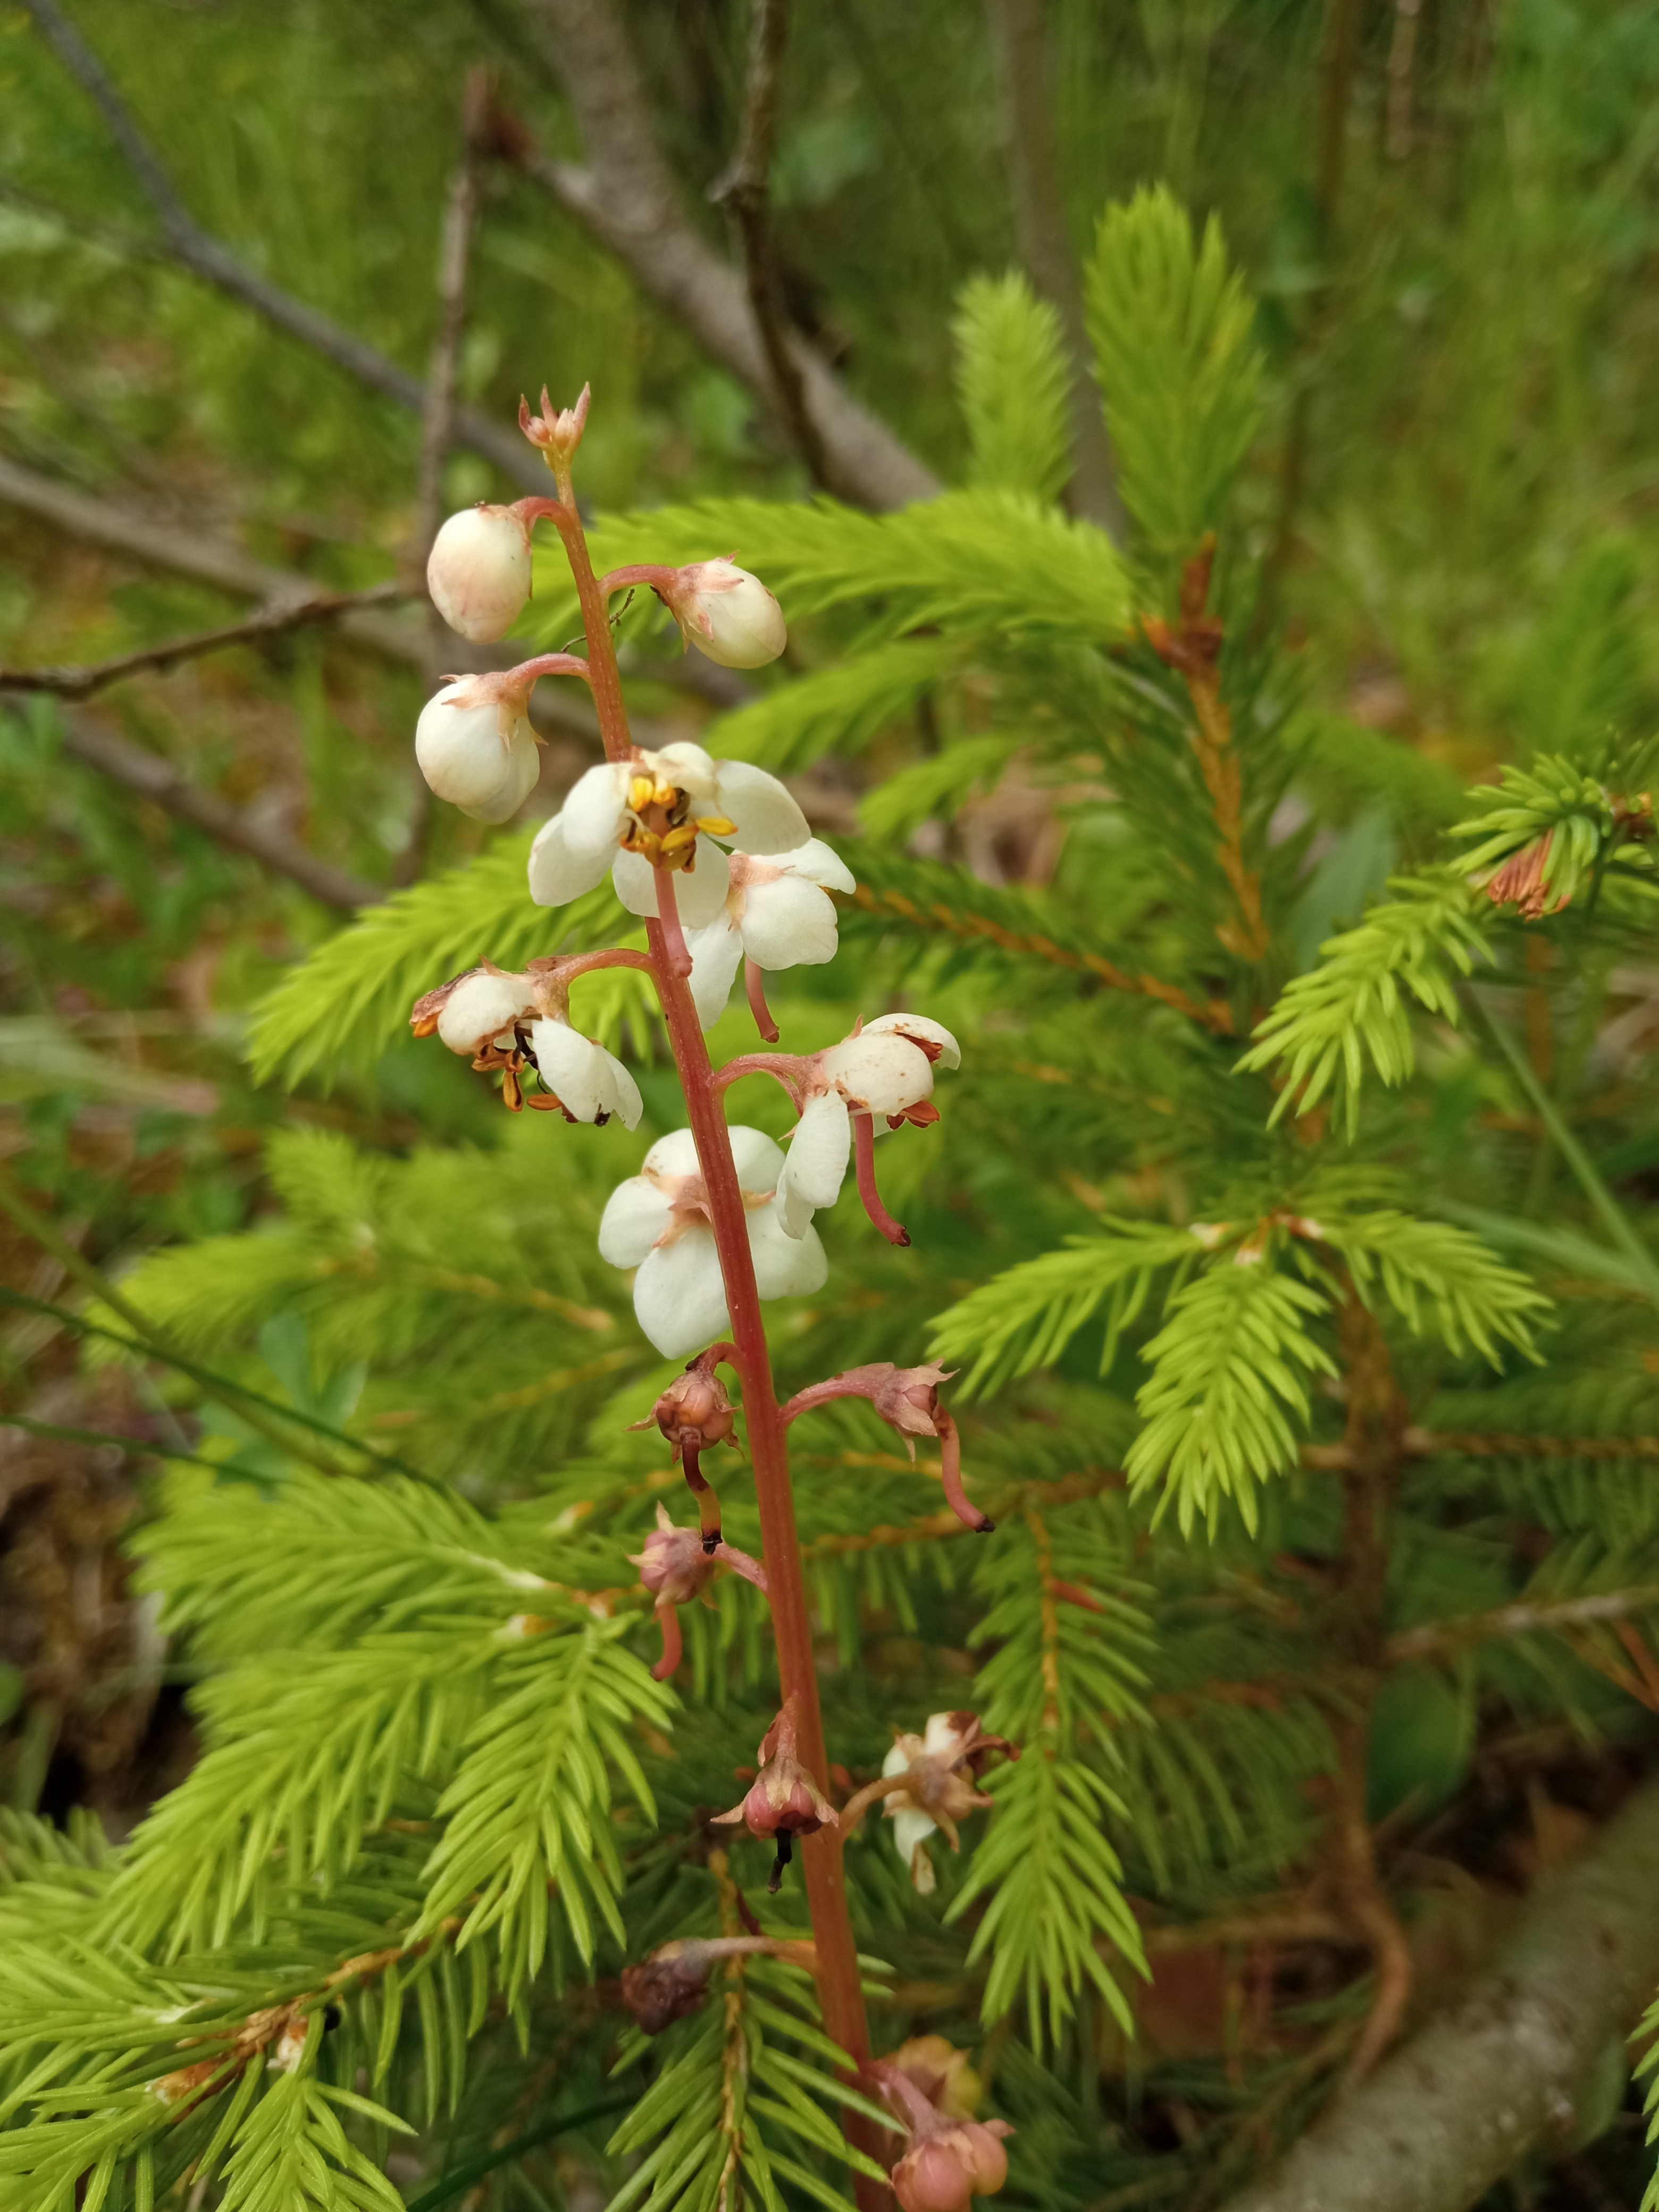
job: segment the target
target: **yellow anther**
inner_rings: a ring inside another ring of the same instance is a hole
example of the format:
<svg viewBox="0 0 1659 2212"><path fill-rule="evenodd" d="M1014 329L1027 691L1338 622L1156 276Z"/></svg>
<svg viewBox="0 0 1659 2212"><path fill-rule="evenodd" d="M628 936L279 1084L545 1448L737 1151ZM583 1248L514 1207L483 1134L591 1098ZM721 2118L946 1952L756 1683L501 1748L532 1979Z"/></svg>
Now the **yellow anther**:
<svg viewBox="0 0 1659 2212"><path fill-rule="evenodd" d="M661 839L661 851L665 859L695 845L697 830L690 825L683 825L669 830Z"/></svg>
<svg viewBox="0 0 1659 2212"><path fill-rule="evenodd" d="M665 807L671 807L680 796L679 787L671 782L660 780L656 783L653 794L655 803Z"/></svg>
<svg viewBox="0 0 1659 2212"><path fill-rule="evenodd" d="M735 823L720 816L696 818L696 827L698 830L716 836L734 835L736 830Z"/></svg>
<svg viewBox="0 0 1659 2212"><path fill-rule="evenodd" d="M638 812L652 803L655 792L653 779L647 775L636 775L630 779L628 795L628 804L632 811Z"/></svg>

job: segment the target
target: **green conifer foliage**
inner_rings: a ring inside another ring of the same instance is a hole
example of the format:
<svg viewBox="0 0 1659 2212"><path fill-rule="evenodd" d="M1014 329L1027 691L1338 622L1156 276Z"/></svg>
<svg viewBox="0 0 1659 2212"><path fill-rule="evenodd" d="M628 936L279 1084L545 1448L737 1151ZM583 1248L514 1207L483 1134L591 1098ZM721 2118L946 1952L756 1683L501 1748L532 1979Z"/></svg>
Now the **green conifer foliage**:
<svg viewBox="0 0 1659 2212"><path fill-rule="evenodd" d="M940 1462L842 1400L792 1430L795 1504L838 1800L877 1779L896 1735L969 1707L1017 1747L916 1881L878 1801L848 1838L844 1864L878 2053L926 2033L975 2049L988 2111L1012 2121L1011 2203L1209 2204L1397 2031L1385 1970L1418 1899L1366 1819L1414 1820L1455 1791L1483 1735L1553 1723L1616 1737L1653 1698L1630 1640L1659 1624L1659 1382L1644 1357L1656 1279L1586 1126L1511 1036L1531 992L1581 1068L1614 963L1655 925L1648 751L1628 732L1540 732L1537 757L1449 806L1443 773L1304 709L1290 660L1250 635L1255 590L1231 495L1260 420L1251 306L1219 239L1158 191L1107 211L1089 275L1089 328L1135 538L1126 550L1058 509L1065 391L1054 319L1015 280L977 282L961 305L963 486L896 515L737 500L600 520L598 566L741 555L786 604L805 665L709 726L709 751L780 769L881 745L894 770L866 797L836 964L794 971L771 1001L789 1048L813 1051L878 1013L924 1006L963 1042L940 1122L878 1147L884 1197L912 1239L896 1253L846 1199L822 1214L828 1285L769 1312L785 1390L873 1360L945 1366L979 1535L946 1508ZM606 1194L682 1117L650 998L626 969L578 984L574 1018L638 1070L646 1118L635 1135L528 1114L494 1150L420 1147L397 1159L297 1127L272 1144L273 1220L153 1257L124 1280L126 1299L210 1368L267 1390L283 1341L352 1389L339 1421L416 1470L324 1471L228 1431L167 1473L136 1548L190 1666L203 1757L124 1844L14 1820L0 1835L0 2212L394 2208L387 2151L414 2131L422 2212L477 2186L493 2211L601 2179L615 2212L846 2204L894 2163L897 2135L819 2018L799 1887L768 1898L760 1845L711 1820L744 1790L779 1697L767 1606L737 1573L684 1608L685 1664L666 1684L638 1560L659 1503L683 1519L682 1478L647 1417L679 1365L653 1354L593 1237ZM263 1076L297 1085L378 1055L420 994L463 969L642 941L605 886L550 913L524 896L525 842L511 836L333 936L266 1001L252 1045ZM1285 2040L1125 2062L1161 1960L1189 1940L1251 1952L1250 1927L1297 1911L1334 1966L1314 1997L1265 1993ZM1420 856L1297 969L1301 906L1316 852L1373 803L1402 819ZM1027 786L1052 793L1066 837L1042 888L986 861ZM652 2035L626 2025L627 1974L703 1942L728 1944ZM740 1449L708 1453L728 1547L762 1550L754 1468ZM730 1101L732 1118L783 1135L795 1117L758 1073ZM536 621L550 647L570 635L573 601L549 554ZM1166 2093L1188 2122L1173 2150L1143 2120ZM712 1033L717 1057L754 1049L740 1007ZM1552 1176L1569 1196L1559 1223L1526 1194Z"/></svg>

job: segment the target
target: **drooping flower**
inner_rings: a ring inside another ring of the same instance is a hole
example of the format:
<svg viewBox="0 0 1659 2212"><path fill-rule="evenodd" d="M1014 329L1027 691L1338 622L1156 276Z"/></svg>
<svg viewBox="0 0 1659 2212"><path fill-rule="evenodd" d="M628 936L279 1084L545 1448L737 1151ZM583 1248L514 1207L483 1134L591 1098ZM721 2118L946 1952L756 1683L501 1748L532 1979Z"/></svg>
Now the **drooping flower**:
<svg viewBox="0 0 1659 2212"><path fill-rule="evenodd" d="M526 1067L534 1072L542 1087L527 1102L540 1110L562 1110L569 1121L604 1125L613 1115L631 1130L641 1118L644 1103L628 1069L603 1047L571 1028L567 1015L568 993L555 974L538 976L500 969L487 963L425 994L410 1012L411 1028L417 1037L433 1034L479 1071L501 1070L504 1099L513 1111L525 1103L522 1078Z"/></svg>
<svg viewBox="0 0 1659 2212"><path fill-rule="evenodd" d="M884 1016L805 1062L805 1103L778 1189L781 1224L789 1236L804 1232L814 1212L836 1203L853 1149L855 1119L860 1117L872 1135L874 1116L883 1116L893 1129L907 1120L923 1125L938 1118L930 1103L935 1061L950 1069L960 1066L960 1050L951 1032L927 1018L906 1013Z"/></svg>
<svg viewBox="0 0 1659 2212"><path fill-rule="evenodd" d="M694 960L690 986L703 1029L712 1028L724 1011L738 968L745 957L764 970L776 971L803 964L823 964L835 957L837 947L837 914L830 890L851 893L856 886L853 875L832 848L814 837L795 850L765 857L734 853L728 860L728 886L722 910L708 925L690 930L686 943Z"/></svg>
<svg viewBox="0 0 1659 2212"><path fill-rule="evenodd" d="M677 1132L652 1146L640 1172L614 1190L601 1220L599 1239L601 1255L615 1267L638 1268L633 1290L636 1316L645 1334L665 1357L675 1357L705 1345L730 1328L726 1298L712 1229L712 1214L690 1129ZM770 1138L739 1125L727 1131L744 1202L758 1292L763 1299L810 1293L822 1287L828 1276L828 1259L814 1231L795 1239L782 1234L774 1196L784 1156Z"/></svg>
<svg viewBox="0 0 1659 2212"><path fill-rule="evenodd" d="M690 741L635 753L631 761L599 763L575 782L560 813L545 824L532 844L529 866L530 896L541 906L559 906L592 889L610 872L618 896L629 911L652 917L658 913L658 870L674 871L677 909L684 927L703 927L718 917L727 895L726 844L743 854L776 854L793 851L810 842L808 825L796 801L779 780L749 763L716 760Z"/></svg>
<svg viewBox="0 0 1659 2212"><path fill-rule="evenodd" d="M474 642L495 641L507 635L528 601L532 586L530 532L522 516L514 507L482 503L451 516L436 534L428 562L427 581L432 600L448 628Z"/></svg>
<svg viewBox="0 0 1659 2212"><path fill-rule="evenodd" d="M765 1593L768 1585L763 1569L750 1556L718 1539L715 1547L708 1547L701 1529L677 1528L665 1507L657 1506L657 1527L645 1537L641 1554L626 1556L639 1568L641 1583L655 1598L655 1610L663 1637L663 1655L651 1672L656 1680L669 1680L677 1668L683 1651L677 1607L699 1596L724 1567L729 1567Z"/></svg>
<svg viewBox="0 0 1659 2212"><path fill-rule="evenodd" d="M769 1887L775 1893L780 1887L782 1869L789 1863L793 1837L811 1835L826 1825L837 1825L839 1816L797 1756L798 1699L793 1696L787 1699L757 1751L760 1772L744 1798L728 1812L714 1817L717 1825L743 1821L757 1838L776 1838L777 1856Z"/></svg>
<svg viewBox="0 0 1659 2212"><path fill-rule="evenodd" d="M981 2122L971 2118L971 2101L963 2108L961 2093L974 2077L963 2055L935 2037L913 2040L889 2059L875 2061L869 2072L908 2137L908 2148L891 2171L891 2183L902 2212L965 2212L972 2197L998 2193L1006 2181L1007 2160L1002 2142L1015 2131L1000 2118ZM921 2063L927 2045L939 2045L945 2055L944 2064L932 2051Z"/></svg>
<svg viewBox="0 0 1659 2212"><path fill-rule="evenodd" d="M883 1814L895 1821L895 1842L919 1893L930 1893L935 1886L934 1871L924 1845L935 1832L943 1832L953 1852L960 1849L957 1823L971 1810L988 1808L994 1802L972 1786L986 1763L994 1755L1018 1758L1018 1750L1003 1737L983 1735L977 1716L965 1711L930 1715L923 1735L900 1733L882 1765L884 1778L905 1777L905 1787L887 1796Z"/></svg>
<svg viewBox="0 0 1659 2212"><path fill-rule="evenodd" d="M510 819L533 788L539 773L538 743L527 716L528 688L498 675L484 674L451 679L424 707L417 722L415 752L422 775L433 792L472 817L494 825Z"/></svg>
<svg viewBox="0 0 1659 2212"><path fill-rule="evenodd" d="M639 1430L654 1422L671 1445L674 1462L682 1463L687 1483L698 1502L702 1550L711 1555L723 1540L719 1503L701 1468L702 1453L732 1438L737 1414L716 1370L720 1362L732 1354L734 1347L723 1341L700 1353L659 1397L650 1416L629 1426Z"/></svg>
<svg viewBox="0 0 1659 2212"><path fill-rule="evenodd" d="M739 669L754 668L776 660L787 647L787 628L779 602L760 580L725 557L684 567L656 587L679 626L683 639L720 665Z"/></svg>

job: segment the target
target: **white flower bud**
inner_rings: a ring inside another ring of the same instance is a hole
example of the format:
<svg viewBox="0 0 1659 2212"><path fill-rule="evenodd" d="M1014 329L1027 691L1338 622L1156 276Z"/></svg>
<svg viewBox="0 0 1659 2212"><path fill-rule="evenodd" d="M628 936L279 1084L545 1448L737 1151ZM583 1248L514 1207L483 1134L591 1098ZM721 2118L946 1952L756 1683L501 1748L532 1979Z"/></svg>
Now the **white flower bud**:
<svg viewBox="0 0 1659 2212"><path fill-rule="evenodd" d="M539 771L538 753L522 698L496 696L488 678L468 677L449 684L429 701L419 718L416 738L416 763L432 791L473 817L491 823L503 823L517 811L536 782Z"/></svg>
<svg viewBox="0 0 1659 2212"><path fill-rule="evenodd" d="M451 516L436 535L428 562L427 579L432 600L447 624L459 635L474 641L495 641L508 634L526 605L532 589L532 561L529 533L520 517L509 507L482 504Z"/></svg>
<svg viewBox="0 0 1659 2212"><path fill-rule="evenodd" d="M741 669L757 667L776 659L785 648L787 633L779 602L760 580L727 559L718 559L680 568L672 588L663 592L685 639L718 665Z"/></svg>

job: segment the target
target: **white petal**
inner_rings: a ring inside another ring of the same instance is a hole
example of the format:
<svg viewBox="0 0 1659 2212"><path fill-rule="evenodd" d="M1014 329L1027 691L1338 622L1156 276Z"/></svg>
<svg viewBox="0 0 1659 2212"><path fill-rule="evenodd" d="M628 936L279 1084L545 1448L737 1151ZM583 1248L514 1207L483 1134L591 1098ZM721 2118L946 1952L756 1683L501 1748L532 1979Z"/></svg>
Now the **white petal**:
<svg viewBox="0 0 1659 2212"><path fill-rule="evenodd" d="M506 636L522 611L532 590L532 563L529 535L524 521L508 507L482 504L450 516L434 538L427 567L428 588L439 613L452 629L472 641L492 641Z"/></svg>
<svg viewBox="0 0 1659 2212"><path fill-rule="evenodd" d="M937 1823L925 1812L919 1809L908 1809L896 1813L893 1818L894 1840L901 1856L908 1867L918 1845L937 1832Z"/></svg>
<svg viewBox="0 0 1659 2212"><path fill-rule="evenodd" d="M600 1048L560 1019L545 1018L537 1021L531 1029L531 1042L538 1068L548 1087L578 1121L592 1122L609 1107L608 1087L602 1066L608 1057Z"/></svg>
<svg viewBox="0 0 1659 2212"><path fill-rule="evenodd" d="M489 804L500 792L507 769L509 742L501 731L500 706L490 698L474 704L464 703L471 692L471 679L464 678L445 686L424 706L417 723L415 746L420 772L435 795L465 809Z"/></svg>
<svg viewBox="0 0 1659 2212"><path fill-rule="evenodd" d="M724 850L706 836L698 836L693 869L675 873L676 904L683 928L689 930L709 925L722 910L728 888L728 863ZM650 919L658 915L657 870L640 854L618 850L611 870L618 898L629 911Z"/></svg>
<svg viewBox="0 0 1659 2212"><path fill-rule="evenodd" d="M630 1132L637 1127L643 1113L643 1101L635 1080L623 1063L603 1048L597 1048L604 1065L608 1093L606 1102L607 1110L614 1113Z"/></svg>
<svg viewBox="0 0 1659 2212"><path fill-rule="evenodd" d="M602 1217L597 1240L601 1256L613 1267L628 1267L641 1266L670 1223L671 1209L663 1194L644 1178L636 1176L622 1182L612 1193Z"/></svg>
<svg viewBox="0 0 1659 2212"><path fill-rule="evenodd" d="M895 1013L880 1017L865 1024L861 1035L896 1033L914 1039L921 1038L939 1048L935 1064L948 1070L958 1069L961 1060L960 1048L955 1036L941 1024L925 1017L907 1013Z"/></svg>
<svg viewBox="0 0 1659 2212"><path fill-rule="evenodd" d="M838 1199L850 1157L852 1136L851 1120L845 1102L833 1091L809 1101L792 1139L786 1165L778 1184L779 1218L785 1233L796 1238L802 1235L813 1210L832 1206Z"/></svg>
<svg viewBox="0 0 1659 2212"><path fill-rule="evenodd" d="M634 1285L635 1310L641 1329L663 1356L672 1358L702 1348L728 1331L729 1318L723 1282L713 1235L700 1226L689 1231L671 1245L652 1252L641 1266Z"/></svg>
<svg viewBox="0 0 1659 2212"><path fill-rule="evenodd" d="M786 1158L781 1147L769 1137L745 1125L733 1125L729 1131L732 1152L740 1188L752 1192L774 1190Z"/></svg>
<svg viewBox="0 0 1659 2212"><path fill-rule="evenodd" d="M688 1127L672 1133L657 1140L648 1151L642 1166L642 1174L680 1177L696 1175L700 1171L693 1132Z"/></svg>
<svg viewBox="0 0 1659 2212"><path fill-rule="evenodd" d="M828 889L850 894L856 890L856 881L849 868L832 848L822 840L812 838L795 850L774 856L775 864L793 874Z"/></svg>
<svg viewBox="0 0 1659 2212"><path fill-rule="evenodd" d="M752 884L747 890L741 930L744 951L765 969L776 971L800 964L822 964L835 958L837 948L837 911L827 893L811 882L784 875L774 882Z"/></svg>
<svg viewBox="0 0 1659 2212"><path fill-rule="evenodd" d="M904 1771L910 1763L909 1755L900 1743L896 1741L884 1758L881 1771L884 1778L889 1778Z"/></svg>
<svg viewBox="0 0 1659 2212"><path fill-rule="evenodd" d="M486 972L466 975L456 983L440 1011L436 1030L441 1042L453 1052L473 1054L481 1043L511 1030L520 1015L531 1012L534 1001L527 977L516 975L492 975Z"/></svg>
<svg viewBox="0 0 1659 2212"><path fill-rule="evenodd" d="M718 765L703 747L690 740L678 740L645 755L646 761L654 766L664 766L671 772L668 779L693 796L712 796L717 786Z"/></svg>
<svg viewBox="0 0 1659 2212"><path fill-rule="evenodd" d="M828 1278L829 1262L817 1231L809 1224L798 1239L787 1236L772 1205L750 1211L748 1224L758 1293L763 1299L813 1293L823 1287Z"/></svg>
<svg viewBox="0 0 1659 2212"><path fill-rule="evenodd" d="M864 1105L874 1115L892 1115L932 1095L933 1069L921 1048L891 1033L872 1034L869 1030L846 1041L819 1055L818 1066L824 1077L837 1084L850 1101Z"/></svg>
<svg viewBox="0 0 1659 2212"><path fill-rule="evenodd" d="M621 833L626 812L626 765L608 761L596 764L578 779L567 796L561 818L565 823L565 840L573 853L582 854L605 852L608 863Z"/></svg>
<svg viewBox="0 0 1659 2212"><path fill-rule="evenodd" d="M724 761L718 763L718 801L721 812L736 825L732 842L739 851L770 855L794 851L811 841L809 825L797 802L780 780L748 763Z"/></svg>
<svg viewBox="0 0 1659 2212"><path fill-rule="evenodd" d="M727 915L723 914L709 927L690 933L686 940L693 962L690 986L702 1029L711 1029L724 1012L744 952L744 939Z"/></svg>
<svg viewBox="0 0 1659 2212"><path fill-rule="evenodd" d="M611 858L608 850L578 854L571 850L566 838L562 813L547 822L533 841L529 858L528 873L530 894L533 902L544 907L562 905L597 887L604 879Z"/></svg>
<svg viewBox="0 0 1659 2212"><path fill-rule="evenodd" d="M540 752L527 722L520 721L514 728L504 766L503 775L495 793L487 801L461 805L460 811L473 818L492 824L504 823L515 815L539 779Z"/></svg>

